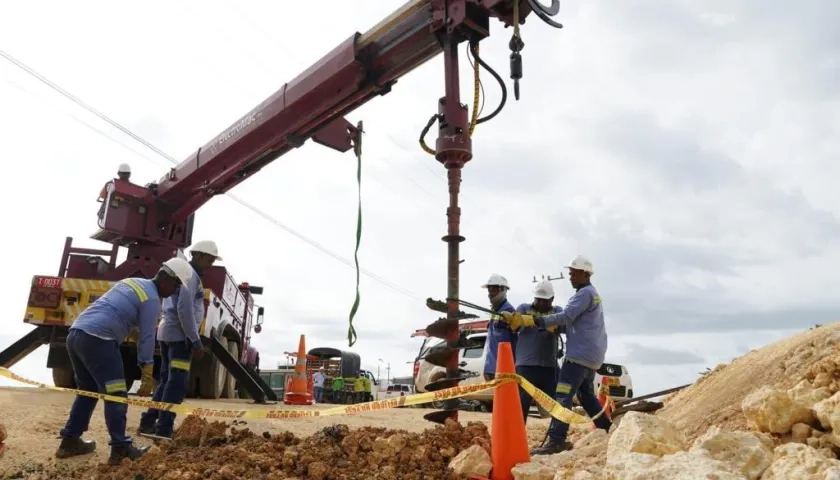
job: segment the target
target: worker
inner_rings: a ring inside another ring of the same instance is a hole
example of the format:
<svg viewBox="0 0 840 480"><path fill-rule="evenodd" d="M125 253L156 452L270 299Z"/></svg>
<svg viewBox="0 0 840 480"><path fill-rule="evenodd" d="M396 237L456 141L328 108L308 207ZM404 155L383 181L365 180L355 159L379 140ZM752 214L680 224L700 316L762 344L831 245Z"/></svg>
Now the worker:
<svg viewBox="0 0 840 480"><path fill-rule="evenodd" d="M498 344L502 342L509 342L515 354L515 335L508 324L501 320L500 312L515 312L515 308L507 301L507 294L509 287L507 279L503 276L493 273L488 280L482 287L487 289L489 300L494 314L491 315L488 327L487 343L488 347L483 370L485 380L489 381L495 378Z"/></svg>
<svg viewBox="0 0 840 480"><path fill-rule="evenodd" d="M359 371L354 381L354 403L364 402L364 397L365 387L364 378L362 375L361 371Z"/></svg>
<svg viewBox="0 0 840 480"><path fill-rule="evenodd" d="M363 382L364 391L363 398L363 402L369 402L373 400L372 388L372 384L371 379L364 375L362 376Z"/></svg>
<svg viewBox="0 0 840 480"><path fill-rule="evenodd" d="M576 292L558 313L549 315L539 315L533 318L521 317L523 329L530 325L537 329L556 328L558 332L566 334L566 354L560 370L555 399L565 407L571 409L573 399L576 395L580 404L589 416L593 418L596 427L609 431L612 424L607 414L598 415L603 408L594 391L594 381L596 372L604 361L608 343L602 303L598 292L591 283L591 277L594 273L594 267L591 261L583 256L577 256L568 264L570 282ZM556 419L552 418L549 428L546 443L531 453L535 455L553 454L572 448L572 444L566 441L569 425Z"/></svg>
<svg viewBox="0 0 840 480"><path fill-rule="evenodd" d="M103 221L106 207L111 194L114 189L113 181L110 181L105 184L101 190L97 201L102 203L98 212L98 217L100 221ZM131 172L130 166L126 163L122 163L118 168L117 174L117 178L122 181L126 182L130 182Z"/></svg>
<svg viewBox="0 0 840 480"><path fill-rule="evenodd" d="M322 366L313 376L313 387L315 398L315 403L321 403L324 387L325 380L324 367Z"/></svg>
<svg viewBox="0 0 840 480"><path fill-rule="evenodd" d="M67 350L78 389L127 398L127 390L120 344L134 328L139 329L137 354L142 373L141 388L149 388L154 381L153 377L155 330L161 311L161 298L169 298L181 285L190 283L194 271L184 259L174 258L165 262L152 280L141 278L128 278L117 283L80 314L71 325L66 341ZM65 426L60 433L62 440L55 454L59 459L92 453L96 447L95 441L82 440L81 435L88 430L90 419L97 402L96 398L76 396ZM109 463L118 464L125 458L136 459L146 452L149 447L136 447L131 437L126 435L127 404L106 401L104 408L106 426L109 432L111 449Z"/></svg>
<svg viewBox="0 0 840 480"><path fill-rule="evenodd" d="M562 311L561 307L553 306L554 290L552 283L548 280L544 279L537 284L534 290L534 299L532 303L519 305L514 313L504 311L500 313L503 319L516 334L516 346L515 365L516 373L527 380L537 388L550 397L554 397L557 383L557 367L558 335L556 331L534 328L532 321L530 326L523 325L523 318L532 318L536 315L554 313ZM533 398L525 390L520 388L520 399L524 420L527 421Z"/></svg>
<svg viewBox="0 0 840 480"><path fill-rule="evenodd" d="M188 390L191 359L200 359L205 355L198 329L204 317L204 288L200 277L206 269L210 268L217 260L221 260L215 241L204 240L195 243L190 250L191 259L189 263L194 273L192 280L163 302L163 318L157 334L161 358L160 381L152 397L153 401L177 404L181 404ZM151 408L142 414L138 433L168 438L172 436L175 416L175 412L165 411ZM138 391L139 395L148 395L152 391Z"/></svg>
<svg viewBox="0 0 840 480"><path fill-rule="evenodd" d="M344 378L339 375L332 380L333 398L333 402L339 404L343 404L345 400L345 391L344 393L345 383Z"/></svg>

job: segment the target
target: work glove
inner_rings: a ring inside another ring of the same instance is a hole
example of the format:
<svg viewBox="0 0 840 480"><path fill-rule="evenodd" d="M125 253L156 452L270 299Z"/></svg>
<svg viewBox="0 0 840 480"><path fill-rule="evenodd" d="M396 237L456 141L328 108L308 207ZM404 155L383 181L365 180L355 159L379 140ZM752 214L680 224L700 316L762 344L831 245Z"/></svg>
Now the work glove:
<svg viewBox="0 0 840 480"><path fill-rule="evenodd" d="M503 321L509 325L511 329L515 331L522 327L535 327L535 321L533 315L522 315L517 312L502 312L501 315Z"/></svg>
<svg viewBox="0 0 840 480"><path fill-rule="evenodd" d="M153 394L155 387L155 381L153 377L153 364L147 364L142 367L141 372L141 384L137 392L137 396L150 396Z"/></svg>
<svg viewBox="0 0 840 480"><path fill-rule="evenodd" d="M203 346L200 341L195 344L191 345L191 350L192 358L197 360L202 358L205 354L205 350Z"/></svg>

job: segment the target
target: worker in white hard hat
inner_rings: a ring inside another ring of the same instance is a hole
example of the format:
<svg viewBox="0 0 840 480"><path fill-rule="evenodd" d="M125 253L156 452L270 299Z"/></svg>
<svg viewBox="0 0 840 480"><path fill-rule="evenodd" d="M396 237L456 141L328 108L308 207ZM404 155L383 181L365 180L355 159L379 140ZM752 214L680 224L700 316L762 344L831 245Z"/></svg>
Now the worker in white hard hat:
<svg viewBox="0 0 840 480"><path fill-rule="evenodd" d="M205 353L198 329L204 317L204 290L201 277L204 271L212 266L216 260L220 260L217 245L212 241L198 241L190 248L191 258L189 264L194 272L193 279L163 303L163 319L158 328L157 339L159 343L161 355L160 382L153 394L152 401L180 404L186 396L189 385L189 376L192 359L201 359ZM175 413L151 408L142 414L138 433L171 438L173 432ZM138 391L138 395L149 395L152 391Z"/></svg>
<svg viewBox="0 0 840 480"><path fill-rule="evenodd" d="M179 258L174 258L164 263L153 279L128 278L118 282L102 296L80 313L71 326L66 341L67 350L79 390L127 398L127 385L120 345L133 329L139 329L137 359L142 373L141 388L149 388L154 381L152 374L154 364L155 328L161 312L161 299L170 297L182 285L190 282L193 272L187 261ZM96 442L82 440L81 435L88 430L90 420L97 403L97 397L77 396L73 404L66 424L60 433L61 443L55 455L60 459L92 453L96 448ZM110 464L117 465L125 458L137 459L149 448L135 446L131 437L126 435L127 404L106 401L104 405L105 420L110 437Z"/></svg>
<svg viewBox="0 0 840 480"><path fill-rule="evenodd" d="M509 342L515 353L516 334L511 329L509 324L502 321L501 312L515 312L515 308L507 301L507 294L509 287L507 279L503 276L494 273L482 287L486 289L493 313L488 325L487 343L488 347L483 370L485 380L489 381L495 378L498 344L502 342Z"/></svg>
<svg viewBox="0 0 840 480"><path fill-rule="evenodd" d="M523 326L530 325L536 329L553 328L566 335L566 355L559 371L555 399L567 408L572 408L573 399L576 395L581 405L594 422L597 427L608 431L612 423L606 414L601 414L603 409L594 390L594 381L596 372L604 361L608 343L601 297L591 282L591 277L594 273L594 265L588 258L579 255L568 264L570 282L576 292L557 314L536 317L531 319L522 318ZM531 453L535 455L552 454L571 448L571 444L566 441L569 425L556 419L552 418L545 444Z"/></svg>
<svg viewBox="0 0 840 480"><path fill-rule="evenodd" d="M554 397L557 380L557 353L559 349L559 342L556 330L548 331L544 329L526 328L523 324L523 318L531 319L537 315L544 315L559 312L561 308L553 305L554 289L551 281L545 279L537 283L533 293L534 299L532 303L519 305L514 313L506 312L501 313L503 319L517 335L515 362L516 373L527 380L550 397ZM520 388L520 398L523 415L526 423L533 399L526 391Z"/></svg>
<svg viewBox="0 0 840 480"><path fill-rule="evenodd" d="M113 181L110 181L105 184L101 190L97 201L102 203L98 213L98 217L101 221L104 217L108 201L114 189ZM124 182L130 182L131 172L130 166L126 163L122 163L118 168L117 173L117 178Z"/></svg>
<svg viewBox="0 0 840 480"><path fill-rule="evenodd" d="M323 391L326 378L324 371L325 370L322 365L317 372L313 376L313 391L315 398L315 403L321 403L322 401Z"/></svg>

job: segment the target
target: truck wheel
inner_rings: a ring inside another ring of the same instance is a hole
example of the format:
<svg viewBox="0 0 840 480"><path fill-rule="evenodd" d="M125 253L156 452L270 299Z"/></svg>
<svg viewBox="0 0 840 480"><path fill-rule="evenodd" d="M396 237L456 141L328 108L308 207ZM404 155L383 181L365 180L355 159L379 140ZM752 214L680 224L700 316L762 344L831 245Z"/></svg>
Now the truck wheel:
<svg viewBox="0 0 840 480"><path fill-rule="evenodd" d="M236 392L236 380L233 374L225 369L225 379L221 394L221 398L235 398L234 392ZM228 351L235 359L239 360L239 345L232 340L228 340Z"/></svg>
<svg viewBox="0 0 840 480"><path fill-rule="evenodd" d="M201 398L214 399L219 399L223 389L227 372L221 363L211 352L207 352L200 362L199 377L199 390ZM227 349L227 339L223 337L219 341Z"/></svg>
<svg viewBox="0 0 840 480"><path fill-rule="evenodd" d="M76 389L76 384L72 367L62 367L60 368L52 368L52 373L54 385L57 387Z"/></svg>

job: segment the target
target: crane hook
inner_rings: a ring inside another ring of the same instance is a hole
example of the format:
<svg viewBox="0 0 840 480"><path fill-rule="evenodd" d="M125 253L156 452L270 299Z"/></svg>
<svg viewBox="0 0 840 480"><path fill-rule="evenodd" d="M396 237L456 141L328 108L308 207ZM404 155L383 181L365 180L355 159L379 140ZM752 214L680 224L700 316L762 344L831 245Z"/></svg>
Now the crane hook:
<svg viewBox="0 0 840 480"><path fill-rule="evenodd" d="M543 5L540 0L526 0L535 14L546 23L551 26L559 29L564 27L561 24L549 18L555 16L559 13L560 5L559 0L551 0L550 5L548 6Z"/></svg>

